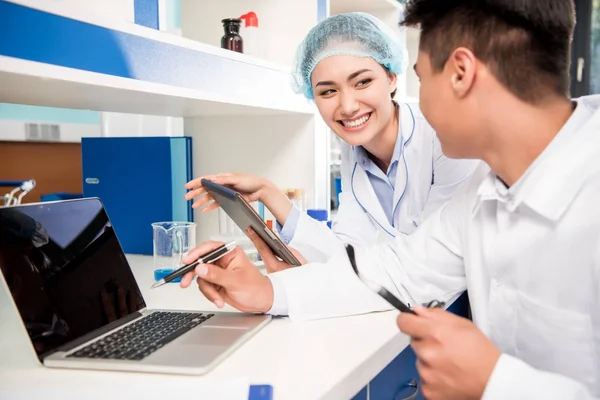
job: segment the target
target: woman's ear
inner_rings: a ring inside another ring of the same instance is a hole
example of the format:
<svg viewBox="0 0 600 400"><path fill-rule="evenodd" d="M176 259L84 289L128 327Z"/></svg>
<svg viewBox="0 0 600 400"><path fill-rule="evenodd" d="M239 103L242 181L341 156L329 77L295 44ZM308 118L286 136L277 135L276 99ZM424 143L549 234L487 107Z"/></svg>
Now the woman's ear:
<svg viewBox="0 0 600 400"><path fill-rule="evenodd" d="M388 78L388 82L389 92L392 100L393 100L396 94L397 90L397 76L389 71L387 70L386 70Z"/></svg>
<svg viewBox="0 0 600 400"><path fill-rule="evenodd" d="M391 72L387 70L386 70L388 78L388 83L390 91L390 93L394 93L397 89L397 76Z"/></svg>

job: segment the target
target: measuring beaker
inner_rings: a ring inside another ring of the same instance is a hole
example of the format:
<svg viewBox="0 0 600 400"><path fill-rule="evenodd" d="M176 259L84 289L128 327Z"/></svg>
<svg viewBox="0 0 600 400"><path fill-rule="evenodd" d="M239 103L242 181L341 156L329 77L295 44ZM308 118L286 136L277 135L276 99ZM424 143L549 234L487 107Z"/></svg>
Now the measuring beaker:
<svg viewBox="0 0 600 400"><path fill-rule="evenodd" d="M183 265L182 260L185 255L196 246L196 224L192 222L157 222L151 224L153 228L154 270L155 268L155 276L158 271L165 275L173 270L178 268Z"/></svg>

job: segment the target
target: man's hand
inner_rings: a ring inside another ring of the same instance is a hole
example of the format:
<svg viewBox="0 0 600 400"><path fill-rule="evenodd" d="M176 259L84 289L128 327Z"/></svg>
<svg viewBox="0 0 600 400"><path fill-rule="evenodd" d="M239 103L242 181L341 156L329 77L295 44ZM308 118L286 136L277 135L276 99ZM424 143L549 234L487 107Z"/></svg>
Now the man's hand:
<svg viewBox="0 0 600 400"><path fill-rule="evenodd" d="M246 234L253 243L261 257L266 267L267 272L271 273L284 270L293 267L284 261L280 261L273 253L266 243L250 228L247 229ZM302 265L306 264L306 260L297 250L287 247L291 252Z"/></svg>
<svg viewBox="0 0 600 400"><path fill-rule="evenodd" d="M421 389L424 397L429 400L448 399L480 399L483 395L486 385L501 354L500 350L469 320L457 316L441 309L428 309L420 307L415 307L416 315L401 312L397 320L400 330L411 336L411 345L417 356L417 367L421 380Z"/></svg>
<svg viewBox="0 0 600 400"><path fill-rule="evenodd" d="M181 287L186 288L190 285L195 276L200 290L207 298L220 308L226 303L243 312L266 312L271 309L274 297L273 289L269 278L263 275L248 258L241 248L237 247L232 251L212 264L202 264L197 266L194 271L185 275L180 283ZM188 253L183 262L187 264L193 262L203 255L223 244L216 242L206 242Z"/></svg>

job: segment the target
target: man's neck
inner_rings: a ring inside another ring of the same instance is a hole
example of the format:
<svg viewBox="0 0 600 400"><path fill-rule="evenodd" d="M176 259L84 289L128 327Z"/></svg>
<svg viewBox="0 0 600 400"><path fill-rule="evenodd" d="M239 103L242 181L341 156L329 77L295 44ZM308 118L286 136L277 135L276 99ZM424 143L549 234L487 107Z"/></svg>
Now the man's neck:
<svg viewBox="0 0 600 400"><path fill-rule="evenodd" d="M387 172L388 167L391 163L398 135L399 119L399 113L398 113L395 105L389 122L386 125L382 132L381 132L370 142L362 146L368 152L371 159L383 172Z"/></svg>
<svg viewBox="0 0 600 400"><path fill-rule="evenodd" d="M513 102L507 102L501 107L494 109L494 113L487 119L488 141L482 158L503 182L510 187L516 183L534 161L546 148L569 119L573 112L572 103L566 99L557 99L540 105L535 105Z"/></svg>

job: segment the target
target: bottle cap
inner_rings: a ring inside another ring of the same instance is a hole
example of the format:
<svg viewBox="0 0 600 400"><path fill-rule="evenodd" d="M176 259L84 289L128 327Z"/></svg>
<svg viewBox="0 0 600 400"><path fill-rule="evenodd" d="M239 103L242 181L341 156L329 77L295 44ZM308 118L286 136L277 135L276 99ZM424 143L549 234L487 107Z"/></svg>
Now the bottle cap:
<svg viewBox="0 0 600 400"><path fill-rule="evenodd" d="M258 29L258 20L257 15L253 12L251 11L241 16L240 19L245 21L245 27L257 27Z"/></svg>

